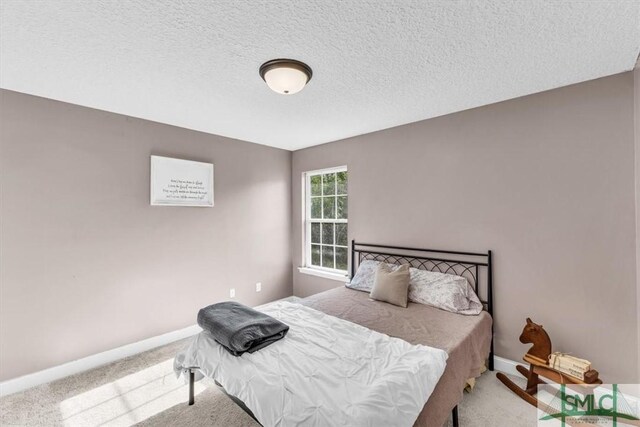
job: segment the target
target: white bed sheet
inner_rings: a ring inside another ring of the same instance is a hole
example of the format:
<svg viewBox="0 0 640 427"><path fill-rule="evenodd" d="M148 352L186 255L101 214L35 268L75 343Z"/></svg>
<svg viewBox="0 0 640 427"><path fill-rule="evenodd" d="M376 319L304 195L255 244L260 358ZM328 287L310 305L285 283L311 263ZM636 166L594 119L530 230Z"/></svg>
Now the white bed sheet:
<svg viewBox="0 0 640 427"><path fill-rule="evenodd" d="M191 367L198 367L202 374L219 382L228 393L241 399L263 426L297 426L304 425L327 426L380 426L385 425L412 426L445 370L447 355L445 351L422 345L414 345L301 305L287 302L275 302L257 308L287 324L291 327L285 338L252 354L246 353L239 357L232 356L205 331L195 336L175 358L174 368L178 376Z"/></svg>

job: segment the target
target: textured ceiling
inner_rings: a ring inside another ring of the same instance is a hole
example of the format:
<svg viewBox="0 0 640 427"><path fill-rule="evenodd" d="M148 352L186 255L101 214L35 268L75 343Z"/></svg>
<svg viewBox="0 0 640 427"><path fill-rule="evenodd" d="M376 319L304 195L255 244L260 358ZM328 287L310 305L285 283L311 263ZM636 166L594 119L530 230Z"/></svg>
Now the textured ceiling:
<svg viewBox="0 0 640 427"><path fill-rule="evenodd" d="M297 149L630 70L634 67L640 47L640 0L526 1L501 0L471 1L263 1L85 0L35 1L0 1L0 84L3 88L286 149ZM314 70L313 80L301 93L287 97L271 92L257 74L262 62L279 57L291 57L308 63Z"/></svg>

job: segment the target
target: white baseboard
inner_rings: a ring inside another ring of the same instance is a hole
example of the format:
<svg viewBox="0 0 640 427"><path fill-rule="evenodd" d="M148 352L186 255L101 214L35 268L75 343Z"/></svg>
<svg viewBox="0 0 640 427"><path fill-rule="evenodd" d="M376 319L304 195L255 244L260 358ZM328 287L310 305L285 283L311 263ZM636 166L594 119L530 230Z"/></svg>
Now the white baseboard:
<svg viewBox="0 0 640 427"><path fill-rule="evenodd" d="M88 370L137 354L162 346L199 333L202 329L198 325L195 325L150 338L86 357L50 368L9 380L0 383L0 397L11 394Z"/></svg>
<svg viewBox="0 0 640 427"><path fill-rule="evenodd" d="M515 361L497 356L494 356L494 369L502 372L509 375L513 375L518 377L525 378L516 370L516 366L520 363L515 362Z"/></svg>

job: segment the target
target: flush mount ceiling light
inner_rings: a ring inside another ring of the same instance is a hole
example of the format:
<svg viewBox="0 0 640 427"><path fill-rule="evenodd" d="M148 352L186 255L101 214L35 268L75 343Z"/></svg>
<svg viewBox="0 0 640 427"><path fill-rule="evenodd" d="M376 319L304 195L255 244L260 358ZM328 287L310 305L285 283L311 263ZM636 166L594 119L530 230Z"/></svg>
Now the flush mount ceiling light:
<svg viewBox="0 0 640 427"><path fill-rule="evenodd" d="M312 71L310 67L304 63L296 60L288 59L275 59L266 62L260 66L259 73L262 78L273 91L282 94L289 95L294 94L302 90L311 79L312 75Z"/></svg>

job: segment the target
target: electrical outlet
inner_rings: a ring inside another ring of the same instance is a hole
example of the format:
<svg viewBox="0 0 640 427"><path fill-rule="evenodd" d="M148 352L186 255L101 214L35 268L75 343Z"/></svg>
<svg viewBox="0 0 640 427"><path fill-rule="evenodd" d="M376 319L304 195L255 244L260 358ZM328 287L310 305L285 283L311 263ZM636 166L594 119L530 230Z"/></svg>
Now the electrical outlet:
<svg viewBox="0 0 640 427"><path fill-rule="evenodd" d="M259 283L256 283L256 292L261 292L262 287L262 283L261 282L257 282Z"/></svg>
<svg viewBox="0 0 640 427"><path fill-rule="evenodd" d="M230 298L235 298L235 288L231 288L229 292Z"/></svg>

